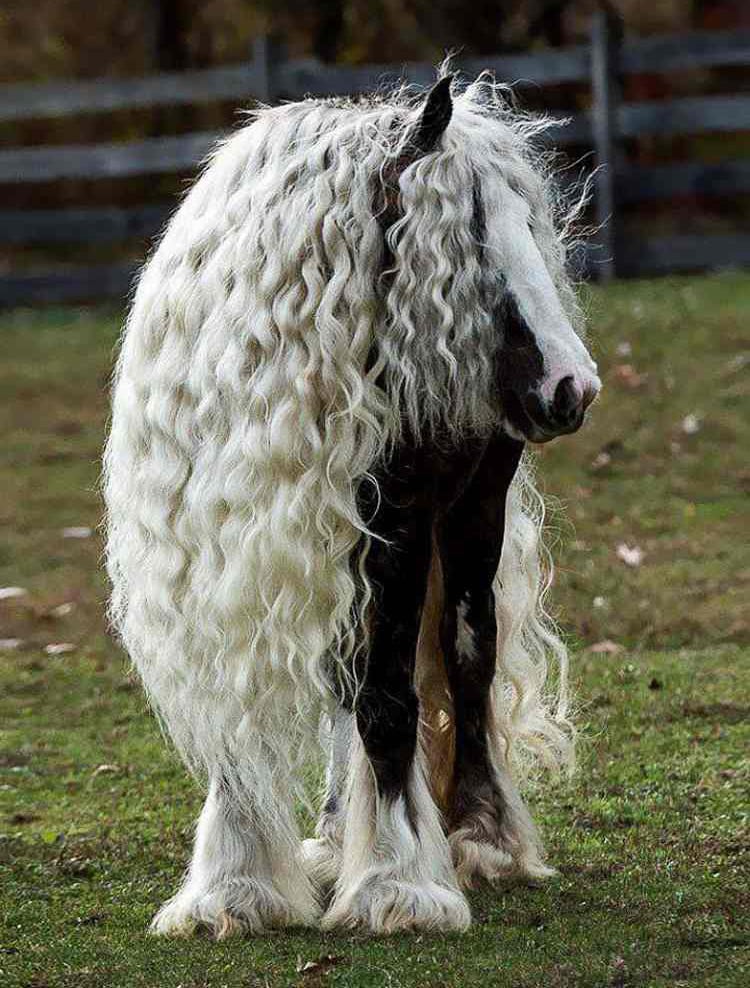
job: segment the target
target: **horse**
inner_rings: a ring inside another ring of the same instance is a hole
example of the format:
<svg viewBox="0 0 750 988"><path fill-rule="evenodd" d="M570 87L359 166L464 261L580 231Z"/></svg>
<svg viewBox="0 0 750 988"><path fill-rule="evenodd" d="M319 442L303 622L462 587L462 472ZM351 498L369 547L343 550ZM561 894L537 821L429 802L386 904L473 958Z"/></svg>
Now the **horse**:
<svg viewBox="0 0 750 988"><path fill-rule="evenodd" d="M110 616L168 736L208 790L185 879L152 920L155 933L180 935L205 926L218 938L299 924L387 933L398 930L465 930L472 919L465 890L474 880L553 875L519 786L535 767L572 768L575 734L567 681L568 654L543 606L551 572L541 539L543 503L534 486L527 446L577 431L601 385L583 339L581 311L567 270L570 216L558 195L543 138L547 121L520 113L487 74L465 83L443 69L426 96L404 88L359 99L315 98L257 110L213 151L141 272L120 343L104 464ZM296 809L309 796L309 762L323 750L329 756L316 835L302 842Z"/></svg>

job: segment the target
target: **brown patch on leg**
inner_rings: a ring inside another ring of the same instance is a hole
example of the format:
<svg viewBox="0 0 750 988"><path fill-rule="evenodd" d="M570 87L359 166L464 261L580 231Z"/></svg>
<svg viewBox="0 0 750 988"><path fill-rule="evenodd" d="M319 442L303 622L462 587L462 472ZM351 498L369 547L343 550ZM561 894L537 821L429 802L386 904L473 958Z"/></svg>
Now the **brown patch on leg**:
<svg viewBox="0 0 750 988"><path fill-rule="evenodd" d="M455 782L455 727L454 710L440 638L440 627L443 615L444 599L443 573L436 538L433 532L432 555L417 649L415 679L420 708L420 727L422 748L426 755L430 787L435 801L445 819L449 817L454 800Z"/></svg>

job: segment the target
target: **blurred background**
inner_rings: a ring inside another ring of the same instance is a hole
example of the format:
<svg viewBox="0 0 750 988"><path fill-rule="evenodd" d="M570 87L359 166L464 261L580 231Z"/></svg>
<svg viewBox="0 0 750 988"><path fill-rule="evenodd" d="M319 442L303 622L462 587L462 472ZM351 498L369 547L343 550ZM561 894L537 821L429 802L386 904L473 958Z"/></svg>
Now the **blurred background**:
<svg viewBox="0 0 750 988"><path fill-rule="evenodd" d="M0 873L0 982L12 988L321 985L467 986L483 983L525 988L750 984L747 813L750 737L750 464L750 4L745 0L619 0L606 6L587 0L258 0L3 0L0 19ZM200 795L169 753L105 621L106 582L101 569L99 463L108 410L112 361L134 272L214 139L242 121L238 108L311 94L358 93L403 78L426 87L447 50L468 76L487 68L514 85L519 106L571 119L552 134L565 184L599 168L586 224L598 230L573 260L587 279L582 296L605 387L583 431L538 451L540 482L550 501L548 535L557 567L551 602L573 649L584 767L574 783L534 791L533 802L560 877L543 889L479 890L471 898L478 925L457 950L455 941L373 941L302 933L237 946L157 943L144 934L152 908L172 890L184 862Z"/></svg>
<svg viewBox="0 0 750 988"><path fill-rule="evenodd" d="M177 195L217 135L238 123L238 107L313 94L358 93L401 79L428 86L436 64L449 51L468 76L490 67L501 81L514 83L521 106L571 119L551 139L565 151L566 182L602 163L590 219L602 226L598 250L589 251L580 264L598 278L750 265L750 10L745 0L620 0L604 6L591 0L481 0L468 10L464 0L365 3L357 0L276 3L241 0L100 0L41 0L33 5L9 0L0 16L0 305L123 297L145 245L168 216Z"/></svg>

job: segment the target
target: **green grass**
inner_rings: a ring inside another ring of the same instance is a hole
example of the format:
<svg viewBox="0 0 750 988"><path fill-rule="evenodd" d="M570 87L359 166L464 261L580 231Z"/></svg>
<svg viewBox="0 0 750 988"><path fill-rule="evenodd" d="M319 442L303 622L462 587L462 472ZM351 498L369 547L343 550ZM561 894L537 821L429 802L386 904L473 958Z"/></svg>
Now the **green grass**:
<svg viewBox="0 0 750 988"><path fill-rule="evenodd" d="M24 586L26 597L0 601L0 637L21 639L18 649L0 652L0 984L9 988L329 985L452 988L463 986L744 986L750 982L750 873L747 794L750 693L748 465L750 277L728 276L624 284L590 293L591 334L606 386L589 425L580 435L546 447L539 458L543 485L567 506L551 514L559 566L554 597L576 649L575 663L585 736L581 772L573 783L548 786L530 797L560 876L539 888L513 885L471 893L475 924L467 935L387 938L295 932L217 944L206 938L164 943L144 932L153 909L173 890L184 865L200 795L166 748L121 655L104 632L98 538L64 539L63 527L98 524L97 463L107 405L107 380L118 321L117 313L13 313L0 318L1 386L0 586ZM619 543L642 548L643 564L630 569L616 555ZM45 644L73 643L70 653L48 655ZM689 414L698 417L699 431L686 435L681 424ZM621 650L604 654L588 649L609 639ZM634 382L624 363L646 377ZM633 355L617 355L627 341Z"/></svg>

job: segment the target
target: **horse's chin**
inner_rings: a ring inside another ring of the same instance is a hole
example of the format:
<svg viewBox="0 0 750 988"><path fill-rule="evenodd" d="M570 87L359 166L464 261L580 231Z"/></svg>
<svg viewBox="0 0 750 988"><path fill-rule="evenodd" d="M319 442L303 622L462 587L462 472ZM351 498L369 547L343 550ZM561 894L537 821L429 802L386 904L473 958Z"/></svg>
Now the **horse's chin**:
<svg viewBox="0 0 750 988"><path fill-rule="evenodd" d="M513 440L523 443L531 443L537 445L541 445L549 442L557 436L549 434L540 429L532 422L528 421L522 425L515 425L507 416L502 423L502 431Z"/></svg>
<svg viewBox="0 0 750 988"><path fill-rule="evenodd" d="M517 441L537 445L544 445L563 436L572 434L578 431L583 423L582 421L574 426L563 430L548 432L532 424L526 425L522 428L515 425L506 419L503 423L502 430L511 438Z"/></svg>

